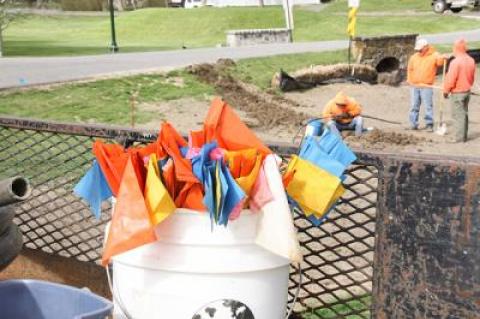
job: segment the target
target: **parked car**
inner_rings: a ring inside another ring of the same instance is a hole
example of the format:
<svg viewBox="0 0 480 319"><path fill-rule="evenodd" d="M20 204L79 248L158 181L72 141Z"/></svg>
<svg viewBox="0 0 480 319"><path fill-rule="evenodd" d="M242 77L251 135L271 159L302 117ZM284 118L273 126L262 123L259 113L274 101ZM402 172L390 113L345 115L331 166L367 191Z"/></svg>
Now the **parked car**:
<svg viewBox="0 0 480 319"><path fill-rule="evenodd" d="M432 0L431 4L432 8L435 13L441 14L447 10L451 10L452 12L457 13L461 12L465 7L475 7L480 5L480 0Z"/></svg>

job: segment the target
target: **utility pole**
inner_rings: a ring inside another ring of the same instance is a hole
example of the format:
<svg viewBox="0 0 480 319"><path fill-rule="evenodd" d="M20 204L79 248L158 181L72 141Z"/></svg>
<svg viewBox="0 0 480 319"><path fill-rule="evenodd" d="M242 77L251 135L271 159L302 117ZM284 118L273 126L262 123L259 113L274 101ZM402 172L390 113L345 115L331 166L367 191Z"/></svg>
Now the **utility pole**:
<svg viewBox="0 0 480 319"><path fill-rule="evenodd" d="M113 0L109 0L110 21L111 23L111 40L110 51L113 53L115 53L119 51L119 48L116 41L115 25L114 8Z"/></svg>
<svg viewBox="0 0 480 319"><path fill-rule="evenodd" d="M286 27L289 33L289 42L293 42L293 31L294 27L293 18L293 12L292 8L294 0L283 0L283 6L285 17L286 23Z"/></svg>

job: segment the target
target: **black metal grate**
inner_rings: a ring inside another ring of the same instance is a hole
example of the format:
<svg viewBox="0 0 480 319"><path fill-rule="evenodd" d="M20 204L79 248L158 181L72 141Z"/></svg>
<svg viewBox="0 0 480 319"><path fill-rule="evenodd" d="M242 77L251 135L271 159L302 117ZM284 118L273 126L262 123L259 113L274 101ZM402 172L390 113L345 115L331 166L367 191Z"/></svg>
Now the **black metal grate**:
<svg viewBox="0 0 480 319"><path fill-rule="evenodd" d="M96 220L86 205L72 193L73 187L90 166L93 159L91 145L95 137L101 137L108 140L119 139L144 142L152 138L151 131L146 135L126 129L113 129L89 126L70 125L0 118L0 177L4 178L16 175L22 175L30 180L34 190L31 198L17 207L16 221L24 234L26 247L88 262L100 262L104 227L109 218L109 214L102 214L101 220ZM342 318L369 318L372 302L371 297L375 232L375 221L378 175L375 166L356 165L349 169L345 183L347 191L334 211L330 213L327 220L318 228L296 212L295 220L305 258L303 265L303 284L294 311L305 319ZM296 269L292 268L289 295L292 302L299 279ZM109 210L109 204L102 209Z"/></svg>
<svg viewBox="0 0 480 319"><path fill-rule="evenodd" d="M304 263L302 264L303 282L294 310L309 319L338 318L369 318L372 305L371 299L375 236L375 221L378 177L376 168L371 166L358 165L350 168L344 183L346 191L339 204L320 227L315 226L302 215L295 213L295 221L304 255ZM289 296L292 302L299 281L298 270L292 266Z"/></svg>
<svg viewBox="0 0 480 319"><path fill-rule="evenodd" d="M30 199L17 206L16 221L23 233L26 247L34 249L39 249L48 253L77 258L82 261L97 261L100 257L104 224L108 221L108 214L103 214L99 221L94 218L87 206L72 193L73 187L91 164L93 157L91 150L92 137L78 136L28 130L22 130L0 127L0 176L4 178L17 175L23 176L29 179L33 187L32 195Z"/></svg>

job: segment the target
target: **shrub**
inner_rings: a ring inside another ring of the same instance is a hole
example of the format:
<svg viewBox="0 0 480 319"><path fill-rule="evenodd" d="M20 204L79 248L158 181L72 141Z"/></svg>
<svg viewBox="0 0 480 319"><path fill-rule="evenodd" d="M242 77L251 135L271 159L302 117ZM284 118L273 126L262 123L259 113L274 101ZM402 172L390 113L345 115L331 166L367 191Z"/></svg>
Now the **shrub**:
<svg viewBox="0 0 480 319"><path fill-rule="evenodd" d="M61 0L61 6L62 10L67 11L102 11L103 7L103 0L80 0L82 1L74 0Z"/></svg>

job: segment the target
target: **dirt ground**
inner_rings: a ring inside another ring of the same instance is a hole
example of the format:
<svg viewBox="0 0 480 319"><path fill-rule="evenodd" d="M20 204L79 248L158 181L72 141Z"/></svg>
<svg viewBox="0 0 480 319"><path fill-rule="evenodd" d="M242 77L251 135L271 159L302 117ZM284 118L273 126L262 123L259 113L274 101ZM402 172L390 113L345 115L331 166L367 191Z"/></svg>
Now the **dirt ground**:
<svg viewBox="0 0 480 319"><path fill-rule="evenodd" d="M480 96L472 96L469 108L469 140L465 143L448 143L449 134L442 136L422 130L416 131L406 131L410 102L410 91L407 85L395 86L346 83L338 83L320 86L306 91L287 93L282 96L266 93L233 79L222 71L225 66L202 65L193 67L190 71L202 80L215 86L218 94L233 106L248 125L266 142L292 142L296 134L306 120L315 117L320 117L324 105L341 90L355 99L362 105L364 115L400 122L400 125L388 123L373 119L365 118L365 126L374 128L374 130L366 133L360 139L350 135L345 139L353 148L380 150L387 152L399 152L454 155L459 156L480 156ZM200 128L209 106L209 97L205 100L184 99L158 104L148 104L140 105L141 109L158 113L160 118L172 122L179 131L184 132ZM440 109L444 110L444 119L448 126L450 115L450 102L441 96L441 92L437 90L434 97L434 114L436 123L439 123ZM158 129L158 117L143 126L154 129ZM420 129L424 126L424 109L422 105L420 116Z"/></svg>
<svg viewBox="0 0 480 319"><path fill-rule="evenodd" d="M303 93L287 93L287 97L307 106L303 111L314 116L321 116L321 109L338 91L342 91L353 97L362 105L364 114L402 123L402 125L391 124L372 119L365 119L365 126L376 128L382 132L374 131L366 134L361 139L347 138L347 140L352 146L363 149L380 149L386 151L420 152L425 153L470 156L480 156L480 96L472 96L469 106L469 140L465 143L452 144L447 142L448 135L442 136L421 130L412 132L404 130L408 125L408 117L410 101L410 90L408 86L404 85L396 87L381 85L357 84L344 83L319 87ZM439 122L440 110L443 106L445 120L449 125L450 111L450 100L444 100L439 91L435 91L434 101L434 112L435 122ZM420 129L423 125L424 108L421 106L420 121Z"/></svg>

